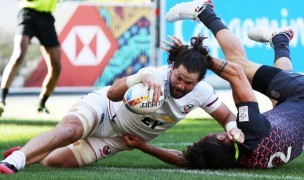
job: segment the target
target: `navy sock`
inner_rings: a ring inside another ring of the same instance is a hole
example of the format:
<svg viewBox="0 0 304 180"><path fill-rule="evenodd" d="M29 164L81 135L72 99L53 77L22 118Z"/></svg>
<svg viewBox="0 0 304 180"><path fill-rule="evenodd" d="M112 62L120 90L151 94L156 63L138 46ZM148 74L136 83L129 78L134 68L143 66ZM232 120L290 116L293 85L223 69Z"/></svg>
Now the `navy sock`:
<svg viewBox="0 0 304 180"><path fill-rule="evenodd" d="M278 34L273 37L272 42L274 46L275 53L275 57L274 61L282 57L286 57L290 59L291 60L290 56L289 43L290 41L288 37L287 37L283 34Z"/></svg>
<svg viewBox="0 0 304 180"><path fill-rule="evenodd" d="M49 97L48 95L44 95L42 98L41 100L40 98L39 106L41 107L45 107L45 104L47 100Z"/></svg>
<svg viewBox="0 0 304 180"><path fill-rule="evenodd" d="M215 13L212 9L208 8L207 8L201 12L198 16L198 17L203 24L212 32L215 37L217 33L217 32L223 29L228 29L228 28L222 21Z"/></svg>
<svg viewBox="0 0 304 180"><path fill-rule="evenodd" d="M0 99L1 103L3 103L5 106L5 100L9 90L7 89L9 88L4 88L3 90L2 88L1 95L1 101Z"/></svg>

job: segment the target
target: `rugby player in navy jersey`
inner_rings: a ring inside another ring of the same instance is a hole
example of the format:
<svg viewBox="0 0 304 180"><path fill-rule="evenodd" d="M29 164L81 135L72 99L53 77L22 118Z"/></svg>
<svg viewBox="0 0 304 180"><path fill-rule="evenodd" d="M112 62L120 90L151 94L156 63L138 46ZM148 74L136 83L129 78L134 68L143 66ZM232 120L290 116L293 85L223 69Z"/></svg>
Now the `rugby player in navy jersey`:
<svg viewBox="0 0 304 180"><path fill-rule="evenodd" d="M237 126L244 132L245 140L243 144L236 143L228 139L226 132L206 135L197 142L190 146L183 152L175 150L159 148L145 143L138 137L131 135L125 135L124 138L128 146L139 149L168 163L192 169L219 169L235 167L250 168L271 168L283 165L291 161L300 155L303 150L304 132L304 76L291 71L292 67L290 58L289 43L293 36L293 30L287 27L273 31L265 28L258 28L254 29L249 33L249 37L254 40L260 42L268 42L275 49L275 56L274 67L257 64L248 60L245 54L243 46L238 39L234 37L221 21L214 13L212 1L209 0L204 2L196 0L191 2L175 5L167 14L167 21L175 21L185 19L192 19L201 21L213 32L225 55L227 61L223 61L217 58L213 58L213 65L210 69L221 77L229 82L231 86L235 103L238 110L237 119ZM277 101L276 106L271 110L260 114L256 97L253 90L256 90ZM183 44L178 38L174 37L170 39L176 44ZM167 45L172 46L169 42L165 42Z"/></svg>

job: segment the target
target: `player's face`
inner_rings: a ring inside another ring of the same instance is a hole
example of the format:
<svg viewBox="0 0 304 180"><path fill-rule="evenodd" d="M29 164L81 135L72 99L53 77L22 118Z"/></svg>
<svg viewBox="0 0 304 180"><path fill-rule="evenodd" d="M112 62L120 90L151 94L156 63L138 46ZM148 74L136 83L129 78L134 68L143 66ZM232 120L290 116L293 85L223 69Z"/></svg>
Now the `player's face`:
<svg viewBox="0 0 304 180"><path fill-rule="evenodd" d="M173 98L178 99L184 96L188 93L193 90L193 88L197 85L198 81L199 74L197 73L189 73L183 65L181 65L177 68L172 67L171 73L170 76L170 93Z"/></svg>

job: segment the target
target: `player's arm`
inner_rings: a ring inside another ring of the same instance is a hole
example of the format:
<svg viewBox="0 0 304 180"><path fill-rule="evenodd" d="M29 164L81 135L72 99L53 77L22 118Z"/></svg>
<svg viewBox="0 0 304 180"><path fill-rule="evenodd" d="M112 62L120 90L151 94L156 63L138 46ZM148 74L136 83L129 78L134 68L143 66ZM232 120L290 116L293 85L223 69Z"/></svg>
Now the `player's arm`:
<svg viewBox="0 0 304 180"><path fill-rule="evenodd" d="M221 104L216 110L209 114L223 127L224 127L227 132L228 136L229 139L234 141L238 143L243 143L245 139L245 137L241 129L238 128L236 122L236 117L224 103L221 103Z"/></svg>
<svg viewBox="0 0 304 180"><path fill-rule="evenodd" d="M257 100L253 90L249 82L241 65L226 61L213 57L213 65L210 69L215 73L221 77L229 82L232 89L232 91L235 104L236 103L252 101L256 102Z"/></svg>
<svg viewBox="0 0 304 180"><path fill-rule="evenodd" d="M147 144L141 139L139 137L127 134L128 135L124 135L123 137L127 145L130 147L138 149L145 153L155 157L166 163L181 167L185 167L187 166L187 162L182 152L177 150L169 149L168 149L157 147Z"/></svg>
<svg viewBox="0 0 304 180"><path fill-rule="evenodd" d="M107 93L107 97L112 101L120 101L122 100L125 93L129 87L126 82L128 77L126 77L116 80L108 91Z"/></svg>
<svg viewBox="0 0 304 180"><path fill-rule="evenodd" d="M221 77L229 82L232 89L233 96L235 104L242 102L255 102L257 101L256 97L241 65L236 64L231 62L221 60L217 58L213 57L213 65L210 69L215 73ZM236 122L234 121L225 121L227 122L225 126L226 131L228 132L229 138L235 137L239 130L239 129L234 128L236 127ZM242 137L243 133L238 136L242 139Z"/></svg>

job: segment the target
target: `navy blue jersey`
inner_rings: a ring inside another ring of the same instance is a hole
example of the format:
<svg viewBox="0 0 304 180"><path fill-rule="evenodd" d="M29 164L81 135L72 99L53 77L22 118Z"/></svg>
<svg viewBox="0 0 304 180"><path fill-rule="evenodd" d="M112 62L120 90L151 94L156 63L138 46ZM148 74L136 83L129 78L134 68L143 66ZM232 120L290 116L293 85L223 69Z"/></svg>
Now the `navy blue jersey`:
<svg viewBox="0 0 304 180"><path fill-rule="evenodd" d="M243 122L238 122L238 126L244 133L246 139L244 144L239 144L240 155L236 164L239 166L249 168L271 168L280 166L289 162L301 154L303 150L304 130L304 101L290 101L279 105L275 108L262 114L256 114L253 103L248 103L249 107L249 121ZM243 107L246 105L242 103ZM258 111L258 106L256 106L256 107Z"/></svg>
<svg viewBox="0 0 304 180"><path fill-rule="evenodd" d="M237 126L244 132L245 138L245 142L239 145L240 155L235 165L248 168L270 168L280 166L289 162L301 154L303 150L304 133L304 76L290 71L286 71L272 67L267 66L263 66L255 73L252 83L252 88L273 99L278 100L278 105L273 109L267 112L261 114L259 110L257 102L244 102L237 104L238 111Z"/></svg>

